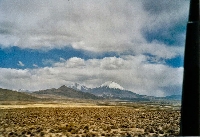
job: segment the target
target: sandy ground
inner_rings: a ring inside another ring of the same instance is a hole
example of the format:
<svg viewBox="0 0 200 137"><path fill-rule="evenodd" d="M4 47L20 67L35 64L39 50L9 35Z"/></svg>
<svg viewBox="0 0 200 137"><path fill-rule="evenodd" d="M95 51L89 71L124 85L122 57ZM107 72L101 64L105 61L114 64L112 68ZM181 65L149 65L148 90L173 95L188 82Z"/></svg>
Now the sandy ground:
<svg viewBox="0 0 200 137"><path fill-rule="evenodd" d="M96 104L86 103L60 103L58 104L29 104L23 105L25 104L21 105L17 104L11 105L0 105L0 109L5 109L20 108L30 108L41 107L45 107L58 108L73 107L113 107L111 106L97 106Z"/></svg>

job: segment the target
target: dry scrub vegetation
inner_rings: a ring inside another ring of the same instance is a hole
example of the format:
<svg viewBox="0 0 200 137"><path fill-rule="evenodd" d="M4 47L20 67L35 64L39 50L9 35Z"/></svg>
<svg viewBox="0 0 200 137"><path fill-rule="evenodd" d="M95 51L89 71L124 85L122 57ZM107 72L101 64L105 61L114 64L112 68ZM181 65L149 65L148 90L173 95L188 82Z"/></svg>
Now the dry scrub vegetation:
<svg viewBox="0 0 200 137"><path fill-rule="evenodd" d="M0 109L0 136L7 136L11 137L18 136L24 137L39 136L51 137L58 136L62 137L67 136L82 137L105 136L125 136L129 137L134 136L177 136L179 133L180 111L174 110L137 110L133 108L127 107L76 107L54 108L49 108L45 107L43 108L24 108L4 109Z"/></svg>

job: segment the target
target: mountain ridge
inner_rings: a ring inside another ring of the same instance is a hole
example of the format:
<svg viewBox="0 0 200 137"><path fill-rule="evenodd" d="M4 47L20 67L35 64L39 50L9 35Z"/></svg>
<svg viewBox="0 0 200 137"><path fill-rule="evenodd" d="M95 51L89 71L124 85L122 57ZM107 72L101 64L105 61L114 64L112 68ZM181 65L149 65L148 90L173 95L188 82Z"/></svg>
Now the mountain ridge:
<svg viewBox="0 0 200 137"><path fill-rule="evenodd" d="M31 95L27 94L24 92L20 92L7 89L4 89L0 88L0 101L36 101L40 100L40 99Z"/></svg>
<svg viewBox="0 0 200 137"><path fill-rule="evenodd" d="M54 88L50 89L42 90L33 92L33 94L37 94L46 95L44 94L51 95L56 95L65 97L69 98L73 98L88 99L92 99L96 100L97 99L101 99L101 98L89 93L76 90L68 87L64 85L62 86L57 89Z"/></svg>
<svg viewBox="0 0 200 137"><path fill-rule="evenodd" d="M102 97L108 99L112 99L127 100L144 100L148 101L152 99L152 97L150 98L147 97L149 96L141 95L140 95L131 91L125 90L116 89L112 88L104 87L96 87L98 88L89 89L88 92L97 96Z"/></svg>
<svg viewBox="0 0 200 137"><path fill-rule="evenodd" d="M95 88L88 88L85 86L80 84L77 86L83 87L85 88L80 89L79 87L79 90L83 92L87 92L95 95L99 97L102 97L108 99L112 99L129 100L144 100L148 101L153 100L181 100L181 95L172 95L164 97L159 97L143 95L138 94L132 91L127 90L117 83L113 81L108 81ZM78 89L76 88L75 88L76 90Z"/></svg>
<svg viewBox="0 0 200 137"><path fill-rule="evenodd" d="M76 82L72 84L67 86L67 87L77 90L83 91L83 92L88 90L89 88L79 83Z"/></svg>

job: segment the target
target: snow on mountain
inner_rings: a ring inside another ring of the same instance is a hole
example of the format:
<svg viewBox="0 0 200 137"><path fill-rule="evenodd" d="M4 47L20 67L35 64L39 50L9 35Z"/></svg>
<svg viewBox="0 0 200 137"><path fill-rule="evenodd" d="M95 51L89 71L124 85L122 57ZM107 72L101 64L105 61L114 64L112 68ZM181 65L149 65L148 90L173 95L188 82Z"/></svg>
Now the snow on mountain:
<svg viewBox="0 0 200 137"><path fill-rule="evenodd" d="M68 87L73 89L83 91L87 91L89 89L87 87L78 83L74 83L68 86Z"/></svg>
<svg viewBox="0 0 200 137"><path fill-rule="evenodd" d="M87 92L94 94L94 95L108 99L115 99L130 100L134 99L135 100L149 100L143 97L145 96L137 94L131 91L129 91L125 89L121 86L115 82L111 81L108 81L106 82L100 86L95 88L89 89Z"/></svg>
<svg viewBox="0 0 200 137"><path fill-rule="evenodd" d="M118 84L112 81L108 81L106 82L99 87L106 87L116 89L124 90L124 88Z"/></svg>
<svg viewBox="0 0 200 137"><path fill-rule="evenodd" d="M23 89L17 89L19 90L14 90L12 91L24 92L31 92L29 90Z"/></svg>

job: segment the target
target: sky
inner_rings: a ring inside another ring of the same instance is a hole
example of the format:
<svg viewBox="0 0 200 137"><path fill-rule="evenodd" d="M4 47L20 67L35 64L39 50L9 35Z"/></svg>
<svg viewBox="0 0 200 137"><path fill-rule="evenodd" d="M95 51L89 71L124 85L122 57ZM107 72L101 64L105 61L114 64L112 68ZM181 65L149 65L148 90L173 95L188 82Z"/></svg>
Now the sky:
<svg viewBox="0 0 200 137"><path fill-rule="evenodd" d="M186 27L189 10L189 0L127 0L54 0L20 0L16 1L10 0L0 0L0 88L16 90L22 89L34 91L51 88L57 88L63 85L69 85L75 82L82 84L90 88L98 87L107 81L114 81L126 89L139 94L146 95L157 96L180 95L182 90L183 68L183 63Z"/></svg>

